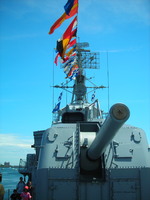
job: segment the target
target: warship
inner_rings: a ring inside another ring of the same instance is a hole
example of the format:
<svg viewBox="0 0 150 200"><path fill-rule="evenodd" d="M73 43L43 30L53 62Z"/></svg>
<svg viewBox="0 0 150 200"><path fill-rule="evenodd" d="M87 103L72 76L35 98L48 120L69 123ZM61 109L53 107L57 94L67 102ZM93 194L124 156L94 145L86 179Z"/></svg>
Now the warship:
<svg viewBox="0 0 150 200"><path fill-rule="evenodd" d="M35 149L35 154L27 154L26 161L20 160L19 172L28 178L32 183L32 196L33 200L106 200L150 200L150 192L149 188L150 182L150 151L145 132L140 128L125 124L130 116L129 108L124 103L117 103L112 106L107 114L102 110L98 99L95 99L95 90L105 88L103 85L99 86L93 85L91 87L87 86L88 79L85 72L86 69L98 69L99 53L87 50L88 43L75 43L75 53L66 61L62 55L64 62L61 66L64 70L73 86L68 86L68 82L60 85L55 85L52 87L72 92L72 97L69 104L60 109L60 103L62 96L62 92L58 99L58 103L53 111L53 119L51 127L45 130L37 131L33 131L34 139L34 143L31 147ZM87 97L89 90L93 91L92 101L90 103Z"/></svg>

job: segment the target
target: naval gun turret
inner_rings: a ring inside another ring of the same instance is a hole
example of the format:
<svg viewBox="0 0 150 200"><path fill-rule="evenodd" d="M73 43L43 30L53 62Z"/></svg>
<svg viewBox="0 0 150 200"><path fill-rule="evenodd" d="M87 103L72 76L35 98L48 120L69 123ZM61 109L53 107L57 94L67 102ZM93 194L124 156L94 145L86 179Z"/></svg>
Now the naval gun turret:
<svg viewBox="0 0 150 200"><path fill-rule="evenodd" d="M123 125L127 120L129 117L130 113L128 107L123 104L119 103L112 106L106 119L102 125L98 124L97 125L97 132L87 132L83 134L81 131L80 136L82 138L81 151L81 166L82 170L90 171L91 170L95 170L99 168L98 162L99 164L99 159L101 158L105 151L107 147L111 142L114 137L117 133L117 132Z"/></svg>
<svg viewBox="0 0 150 200"><path fill-rule="evenodd" d="M105 114L101 109L97 99L90 103L88 101L87 94L90 89L94 90L104 88L104 86L88 86L85 84L88 80L83 72L85 68L95 69L97 61L97 54L86 51L82 48L82 44L78 44L77 52L77 63L75 63L78 67L73 86L63 85L54 87L66 90L73 89L71 103L62 108L57 110L54 114L55 116L51 127L46 130L34 131L34 143L31 147L35 148L36 153L32 155L27 155L27 162L25 170L32 182L33 188L33 200L93 200L141 200L149 200L150 192L148 187L150 184L150 158L148 144L145 133L142 129L125 124L131 114L127 106L121 103L117 103L111 107L109 113ZM20 167L20 173L24 173L22 169Z"/></svg>
<svg viewBox="0 0 150 200"><path fill-rule="evenodd" d="M117 132L121 127L127 120L129 117L130 113L128 107L123 104L116 104L112 106L106 119L104 123L97 134L96 137L92 143L88 150L88 157L93 160L95 160L99 158L105 151L108 145L111 141Z"/></svg>

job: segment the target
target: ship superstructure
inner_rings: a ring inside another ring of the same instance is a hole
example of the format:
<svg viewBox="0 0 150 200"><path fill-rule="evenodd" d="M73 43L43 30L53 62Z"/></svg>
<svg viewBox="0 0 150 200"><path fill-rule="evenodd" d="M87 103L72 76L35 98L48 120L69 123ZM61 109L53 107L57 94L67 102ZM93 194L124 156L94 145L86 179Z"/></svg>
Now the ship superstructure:
<svg viewBox="0 0 150 200"><path fill-rule="evenodd" d="M130 112L126 105L119 103L112 106L106 118L104 116L97 99L93 102L89 103L86 97L87 88L85 84L86 79L82 65L79 65L79 74L75 78L72 88L72 98L70 103L63 108L56 111L54 120L51 127L47 130L37 131L34 132L34 145L31 146L35 148L36 154L27 154L27 161L24 168L20 168L20 172L25 175L28 175L33 185L33 199L38 200L42 199L45 200L59 200L64 199L68 200L72 199L77 200L83 199L88 200L95 199L102 200L117 199L115 200L126 199L133 199L149 200L149 194L148 186L150 181L150 162L148 144L144 131L136 127L124 125L125 121L129 118ZM82 51L79 49L79 63L82 58ZM56 88L68 89L67 86L58 86L57 84ZM91 89L103 88L105 86L95 86Z"/></svg>
<svg viewBox="0 0 150 200"><path fill-rule="evenodd" d="M20 173L27 175L32 182L33 188L33 200L94 200L149 200L150 194L149 186L150 184L150 153L145 133L142 129L125 124L130 115L129 107L121 103L117 103L111 107L107 115L104 116L104 112L101 109L98 99L94 99L90 104L87 97L87 90L91 89L92 91L106 87L102 85L97 87L96 85L89 87L86 84L87 78L84 71L88 68L93 69L99 68L99 54L86 49L89 43L79 43L75 42L75 54L71 55L68 60L67 55L68 51L59 51L58 56L62 58L64 62L62 67L68 79L72 80L72 87L65 84L61 85L55 85L54 88L60 88L64 90L72 89L72 98L69 104L60 109L60 101L53 110L54 117L51 127L45 130L37 131L34 132L34 143L32 146L35 150L35 154L28 154L26 164L20 168ZM72 26L70 34L72 35L76 29ZM59 40L56 47L61 45ZM70 42L72 41L70 37Z"/></svg>

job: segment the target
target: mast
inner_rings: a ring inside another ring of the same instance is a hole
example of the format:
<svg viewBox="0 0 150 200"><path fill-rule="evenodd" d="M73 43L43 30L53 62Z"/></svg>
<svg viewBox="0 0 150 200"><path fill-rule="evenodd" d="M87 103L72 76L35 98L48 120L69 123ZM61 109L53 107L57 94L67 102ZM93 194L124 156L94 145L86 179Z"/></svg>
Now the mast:
<svg viewBox="0 0 150 200"><path fill-rule="evenodd" d="M72 93L72 97L71 104L73 105L77 105L81 107L85 104L89 104L87 98L87 88L91 88L93 90L91 91L101 88L106 88L103 86L99 86L87 87L85 83L89 79L85 76L84 69L98 69L99 67L99 53L95 52L91 52L90 50L84 48L89 47L89 45L87 42L81 43L77 42L78 16L78 0L74 0L72 1L68 1L64 7L65 11L65 13L54 23L50 29L49 34L52 34L62 23L65 20L73 17L72 21L63 34L60 39L57 40L57 47L56 45L57 54L55 60L56 66L60 57L60 59L63 64L62 63L61 68L63 68L64 72L66 75L66 79L70 80L74 80L74 84L73 86L69 86L66 84L64 84L60 86L52 86L56 88L61 88L67 91L68 91L69 88L73 89ZM55 108L54 107L53 113L58 111L60 106L60 102L58 102L58 103Z"/></svg>
<svg viewBox="0 0 150 200"><path fill-rule="evenodd" d="M73 88L73 92L71 104L72 103L82 104L87 102L87 88L85 84L85 81L88 80L84 74L84 69L98 69L99 67L99 53L95 52L93 53L89 52L91 51L83 48L88 47L89 47L89 44L86 42L82 43L77 43L76 49L77 53L77 58L78 72L79 70L77 77L76 75L75 82ZM95 87L90 87L93 88L95 89ZM99 88L98 86L97 89Z"/></svg>
<svg viewBox="0 0 150 200"><path fill-rule="evenodd" d="M73 86L69 86L65 84L60 86L58 85L52 86L56 88L61 88L67 91L68 91L69 88L73 88L71 104L77 104L81 105L88 102L87 97L87 93L89 93L87 90L88 88L94 91L98 89L101 89L106 88L105 86L101 85L102 86L97 86L90 81L85 75L84 69L99 69L100 67L99 59L100 55L99 52L92 52L89 50L84 48L89 47L89 43L85 42L83 43L77 43L76 46L76 51L77 53L75 58L73 62L71 61L70 63L70 61L72 58L69 59L67 63L62 64L61 67L65 72L68 67L71 69L74 67L76 67L74 71L75 71L75 76L69 80L74 80L74 84ZM90 87L86 86L86 81L88 81L94 85Z"/></svg>

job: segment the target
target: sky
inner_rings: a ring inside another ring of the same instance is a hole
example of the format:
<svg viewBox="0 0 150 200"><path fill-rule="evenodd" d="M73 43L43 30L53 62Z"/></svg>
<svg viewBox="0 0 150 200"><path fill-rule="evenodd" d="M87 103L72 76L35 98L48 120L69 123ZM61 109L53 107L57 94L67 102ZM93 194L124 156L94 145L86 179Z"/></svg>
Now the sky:
<svg viewBox="0 0 150 200"><path fill-rule="evenodd" d="M66 81L65 76L62 69L54 64L56 42L62 35L73 19L73 18L67 20L51 35L48 34L50 28L53 24L64 12L64 5L68 0L0 0L0 163L9 162L13 165L18 165L20 158L25 159L27 153L34 153L34 150L30 148L33 143L33 131L44 130L50 127L52 122L52 110L62 89L52 89L53 84L58 85ZM79 0L78 27L78 42L88 42L91 52L100 52L100 69L85 70L88 78L92 77L91 81L97 85L109 86L109 89L96 90L96 98L100 100L101 109L107 112L112 105L119 102L126 104L130 110L130 117L126 123L130 125L141 128L145 131L150 145L150 56L150 1L148 0L84 0ZM64 107L66 103L69 103L71 96L63 92L61 107ZM89 92L89 101L92 94Z"/></svg>

